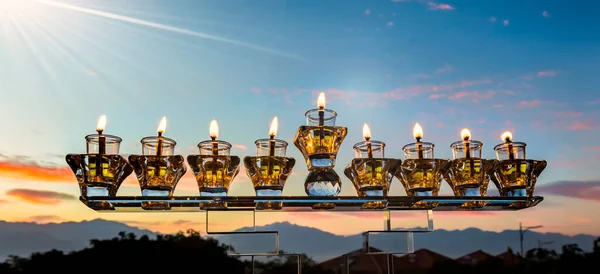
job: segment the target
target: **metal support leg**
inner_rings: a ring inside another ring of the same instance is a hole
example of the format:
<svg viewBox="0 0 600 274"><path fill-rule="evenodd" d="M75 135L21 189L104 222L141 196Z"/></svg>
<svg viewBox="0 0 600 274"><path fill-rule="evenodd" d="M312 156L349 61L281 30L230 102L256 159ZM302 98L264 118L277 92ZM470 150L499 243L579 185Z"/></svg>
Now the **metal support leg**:
<svg viewBox="0 0 600 274"><path fill-rule="evenodd" d="M270 256L279 255L279 238L278 231L257 231L256 226L256 212L253 210L244 211L248 214L251 214L251 231L231 231L215 230L211 229L211 217L220 214L243 214L240 212L233 212L214 210L206 210L206 232L210 235L214 235L218 238L221 237L221 242L224 238L229 240L229 244L233 249L229 251L229 255L236 256ZM250 238L250 243L254 242L259 244L252 244L245 246L245 249L235 248L234 243L236 238ZM273 242L273 246L265 246L264 243L268 243L272 241Z"/></svg>

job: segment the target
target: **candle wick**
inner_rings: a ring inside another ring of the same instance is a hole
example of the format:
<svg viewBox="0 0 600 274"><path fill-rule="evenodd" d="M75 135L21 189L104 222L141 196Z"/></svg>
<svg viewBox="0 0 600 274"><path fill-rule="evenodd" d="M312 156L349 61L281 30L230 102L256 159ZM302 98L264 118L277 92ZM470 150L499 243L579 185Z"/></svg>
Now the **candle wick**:
<svg viewBox="0 0 600 274"><path fill-rule="evenodd" d="M97 130L97 132L100 136L101 135L103 134L103 130Z"/></svg>

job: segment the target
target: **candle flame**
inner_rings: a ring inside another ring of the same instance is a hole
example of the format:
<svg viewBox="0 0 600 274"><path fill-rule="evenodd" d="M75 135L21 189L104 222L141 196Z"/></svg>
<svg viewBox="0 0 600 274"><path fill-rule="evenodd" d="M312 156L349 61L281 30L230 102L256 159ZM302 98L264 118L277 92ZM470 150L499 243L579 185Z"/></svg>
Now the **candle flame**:
<svg viewBox="0 0 600 274"><path fill-rule="evenodd" d="M101 115L98 120L97 125L96 131L99 132L105 131L104 130L106 126L106 122L107 120L106 115Z"/></svg>
<svg viewBox="0 0 600 274"><path fill-rule="evenodd" d="M501 135L501 139L506 142L511 142L513 137L512 136L511 132L507 131L505 132Z"/></svg>
<svg viewBox="0 0 600 274"><path fill-rule="evenodd" d="M165 115L161 120L157 129L157 132L162 134L166 130L167 124L167 120Z"/></svg>
<svg viewBox="0 0 600 274"><path fill-rule="evenodd" d="M422 139L423 137L423 130L420 124L418 123L416 123L413 130L413 135L415 139Z"/></svg>
<svg viewBox="0 0 600 274"><path fill-rule="evenodd" d="M363 138L365 138L367 140L371 138L371 132L369 127L367 123L364 123L363 128Z"/></svg>
<svg viewBox="0 0 600 274"><path fill-rule="evenodd" d="M278 127L278 119L276 115L272 120L269 131L269 136L271 137L275 137L277 133Z"/></svg>
<svg viewBox="0 0 600 274"><path fill-rule="evenodd" d="M209 132L210 134L210 138L215 139L219 138L218 137L219 129L218 125L217 120L212 120L210 124Z"/></svg>
<svg viewBox="0 0 600 274"><path fill-rule="evenodd" d="M471 133L469 129L465 128L463 130L462 128L461 134L461 138L466 141L470 139L471 137Z"/></svg>
<svg viewBox="0 0 600 274"><path fill-rule="evenodd" d="M326 105L325 93L323 92L321 92L318 97L317 101L317 105L320 109L324 109Z"/></svg>

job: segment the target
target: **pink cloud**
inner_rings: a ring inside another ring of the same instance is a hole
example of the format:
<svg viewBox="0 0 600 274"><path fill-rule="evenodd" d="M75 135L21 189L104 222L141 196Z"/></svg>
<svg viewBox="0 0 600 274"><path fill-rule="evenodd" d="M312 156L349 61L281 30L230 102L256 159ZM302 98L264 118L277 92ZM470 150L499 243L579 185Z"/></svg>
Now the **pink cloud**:
<svg viewBox="0 0 600 274"><path fill-rule="evenodd" d="M578 121L571 123L568 127L569 130L577 131L582 130L591 130L595 128L595 122L590 120L585 120L587 121Z"/></svg>
<svg viewBox="0 0 600 274"><path fill-rule="evenodd" d="M507 19L503 20L503 24L504 26L508 26L509 24L509 20L505 20Z"/></svg>
<svg viewBox="0 0 600 274"><path fill-rule="evenodd" d="M491 107L495 108L503 108L503 104L496 104Z"/></svg>
<svg viewBox="0 0 600 274"><path fill-rule="evenodd" d="M544 71L539 71L537 74L538 77L553 77L557 75L558 73L557 71L553 70L546 70Z"/></svg>
<svg viewBox="0 0 600 274"><path fill-rule="evenodd" d="M366 9L364 12L365 15L370 15L371 13L370 9Z"/></svg>
<svg viewBox="0 0 600 274"><path fill-rule="evenodd" d="M515 124L511 121L506 121L504 124L507 126L511 127Z"/></svg>
<svg viewBox="0 0 600 274"><path fill-rule="evenodd" d="M532 100L530 101L521 101L517 104L517 108L521 108L534 107L538 106L543 102L539 100Z"/></svg>
<svg viewBox="0 0 600 274"><path fill-rule="evenodd" d="M444 128L445 126L445 124L441 122L439 122L436 124L438 128Z"/></svg>
<svg viewBox="0 0 600 274"><path fill-rule="evenodd" d="M481 100L493 98L496 92L491 90L487 90L489 91L463 91L457 92L453 94L448 97L450 100L455 100L468 99L473 102L478 104Z"/></svg>
<svg viewBox="0 0 600 274"><path fill-rule="evenodd" d="M447 64L445 66L436 70L436 73L440 74L442 73L446 73L454 70L454 69L451 65Z"/></svg>
<svg viewBox="0 0 600 274"><path fill-rule="evenodd" d="M585 104L589 105L595 105L600 104L600 99L597 100L591 101L590 101Z"/></svg>
<svg viewBox="0 0 600 274"><path fill-rule="evenodd" d="M253 88L252 87L251 92L255 94L260 94L262 93L260 89L258 88Z"/></svg>
<svg viewBox="0 0 600 274"><path fill-rule="evenodd" d="M591 150L593 151L600 152L600 146L595 146L593 147L586 147L587 150Z"/></svg>
<svg viewBox="0 0 600 274"><path fill-rule="evenodd" d="M451 5L443 3L437 3L430 1L426 3L427 4L430 10L452 10L455 8L451 6Z"/></svg>
<svg viewBox="0 0 600 274"><path fill-rule="evenodd" d="M245 145L239 144L233 144L232 146L235 148L243 150L247 150L247 147Z"/></svg>
<svg viewBox="0 0 600 274"><path fill-rule="evenodd" d="M390 27L394 25L394 23L390 21L390 22L387 23L387 26Z"/></svg>
<svg viewBox="0 0 600 274"><path fill-rule="evenodd" d="M582 112L565 112L559 111L554 113L556 117L567 118L571 118L584 116Z"/></svg>
<svg viewBox="0 0 600 274"><path fill-rule="evenodd" d="M549 12L547 11L543 11L542 14L543 17L547 18L551 16Z"/></svg>
<svg viewBox="0 0 600 274"><path fill-rule="evenodd" d="M447 95L437 93L433 93L429 95L429 99L436 99L445 98L446 96Z"/></svg>
<svg viewBox="0 0 600 274"><path fill-rule="evenodd" d="M559 181L553 183L537 186L536 192L540 193L544 193L581 199L593 201L600 202L600 181Z"/></svg>
<svg viewBox="0 0 600 274"><path fill-rule="evenodd" d="M490 17L489 20L491 23L495 23L497 20L497 18L495 17Z"/></svg>
<svg viewBox="0 0 600 274"><path fill-rule="evenodd" d="M531 124L532 127L537 128L541 127L542 126L542 122L540 121L532 121Z"/></svg>

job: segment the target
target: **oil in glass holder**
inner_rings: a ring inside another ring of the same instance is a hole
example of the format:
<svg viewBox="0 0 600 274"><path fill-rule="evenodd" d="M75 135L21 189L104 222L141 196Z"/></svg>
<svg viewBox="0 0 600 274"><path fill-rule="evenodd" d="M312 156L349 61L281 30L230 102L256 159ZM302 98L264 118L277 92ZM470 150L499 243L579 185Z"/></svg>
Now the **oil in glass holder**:
<svg viewBox="0 0 600 274"><path fill-rule="evenodd" d="M403 149L406 159L402 162L400 170L396 174L397 179L401 182L405 189L408 196L437 196L441 186L442 176L447 172L450 160L444 159L438 159L434 158L434 144L427 142L416 142L404 146ZM437 202L420 202L415 203L414 207L420 207L431 208L437 206Z"/></svg>
<svg viewBox="0 0 600 274"><path fill-rule="evenodd" d="M86 154L66 154L66 161L76 177L80 188L81 197L108 196L116 196L118 190L123 181L133 172L133 168L123 157L119 155L119 150L122 139L116 136L103 134L90 134L85 137L86 141Z"/></svg>
<svg viewBox="0 0 600 274"><path fill-rule="evenodd" d="M301 152L306 162L309 173L305 181L305 192L310 196L337 196L341 190L341 181L338 174L333 170L339 149L347 134L347 127L337 126L335 124L337 113L329 109L312 109L305 113L307 125L300 126L294 139L294 144ZM312 207L318 209L329 209L336 206L330 203L319 203Z"/></svg>
<svg viewBox="0 0 600 274"><path fill-rule="evenodd" d="M257 150L256 156L248 156L244 157L244 164L247 176L251 179L257 196L281 196L286 180L291 174L296 161L291 157L286 157L286 151L288 144L286 141L275 139L257 139L255 143ZM257 209L282 209L282 202L259 202L256 206Z"/></svg>
<svg viewBox="0 0 600 274"><path fill-rule="evenodd" d="M495 160L487 160L481 158L482 147L483 145L480 141L474 140L467 140L463 141L458 141L451 144L453 159L450 163L448 171L442 175L457 197L470 196L485 196L489 185L489 173L495 166ZM488 203L484 201L473 201L471 202L466 202L460 207L465 208L481 208Z"/></svg>
<svg viewBox="0 0 600 274"><path fill-rule="evenodd" d="M508 196L529 197L533 196L536 181L547 165L546 160L535 160L526 158L526 143L520 142L512 142L508 140L505 143L499 144L494 147L498 161L496 166L490 175L490 179L494 182L502 196Z"/></svg>
<svg viewBox="0 0 600 274"><path fill-rule="evenodd" d="M223 197L227 195L230 185L239 172L240 160L239 156L231 156L230 152L232 145L226 141L218 140L207 140L198 142L199 154L187 156L187 160L195 176L199 188L200 196L211 197ZM201 203L201 208L214 207L223 207L227 206L224 202L216 201L214 202Z"/></svg>
<svg viewBox="0 0 600 274"><path fill-rule="evenodd" d="M401 164L401 159L384 158L385 143L380 141L361 141L353 146L355 157L345 168L344 173L352 182L357 191L358 195L362 197L380 197L387 196L391 183ZM378 201L376 202L367 202L361 207L364 209L381 209L387 206L387 202Z"/></svg>

